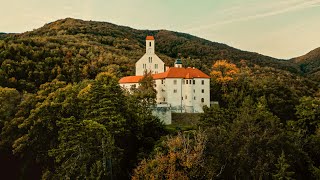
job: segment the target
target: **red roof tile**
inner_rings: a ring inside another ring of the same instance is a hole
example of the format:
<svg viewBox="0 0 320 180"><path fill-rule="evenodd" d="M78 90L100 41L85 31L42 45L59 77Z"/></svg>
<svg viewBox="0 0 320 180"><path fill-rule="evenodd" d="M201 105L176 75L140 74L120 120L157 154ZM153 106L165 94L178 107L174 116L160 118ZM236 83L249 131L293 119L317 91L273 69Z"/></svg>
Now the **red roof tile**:
<svg viewBox="0 0 320 180"><path fill-rule="evenodd" d="M198 69L196 68L181 68L171 67L170 69L163 73L155 74L153 76L154 79L174 78L182 78L186 79L199 78L209 78L211 77L207 75Z"/></svg>
<svg viewBox="0 0 320 180"><path fill-rule="evenodd" d="M147 35L146 40L154 40L154 37L152 36L148 36Z"/></svg>
<svg viewBox="0 0 320 180"><path fill-rule="evenodd" d="M128 77L124 77L119 80L119 83L137 83L144 77L142 76L126 76Z"/></svg>
<svg viewBox="0 0 320 180"><path fill-rule="evenodd" d="M157 79L174 78L181 78L185 79L200 78L209 78L211 77L207 75L198 69L196 68L181 68L171 67L166 72L157 74L153 74L153 79ZM142 76L126 76L128 77L124 77L119 80L119 83L137 83L144 77Z"/></svg>

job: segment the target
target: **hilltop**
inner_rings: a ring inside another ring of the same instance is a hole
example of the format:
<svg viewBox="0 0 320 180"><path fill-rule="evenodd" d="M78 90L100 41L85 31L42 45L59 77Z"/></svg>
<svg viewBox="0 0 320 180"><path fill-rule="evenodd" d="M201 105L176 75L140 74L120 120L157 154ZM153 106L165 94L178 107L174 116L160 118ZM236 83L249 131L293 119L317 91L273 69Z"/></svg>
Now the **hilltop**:
<svg viewBox="0 0 320 180"><path fill-rule="evenodd" d="M42 84L57 79L69 82L78 82L85 78L93 79L99 72L112 70L119 77L133 75L135 62L145 53L145 35L151 35L155 36L156 42L156 52L167 65L171 66L176 58L182 58L183 62L185 66L193 66L198 68L206 73L210 73L212 65L216 60L225 59L240 66L240 60L245 60L249 67L253 67L256 65L264 67L270 67L281 70L289 71L293 73L300 73L299 66L291 62L274 58L256 53L244 51L234 48L224 44L209 41L198 37L183 33L164 30L139 30L124 26L117 25L105 22L86 21L70 18L66 18L49 23L38 29L20 34L7 34L3 35L3 41L0 41L0 63L2 67L0 82L1 86L17 88L19 90L35 91Z"/></svg>

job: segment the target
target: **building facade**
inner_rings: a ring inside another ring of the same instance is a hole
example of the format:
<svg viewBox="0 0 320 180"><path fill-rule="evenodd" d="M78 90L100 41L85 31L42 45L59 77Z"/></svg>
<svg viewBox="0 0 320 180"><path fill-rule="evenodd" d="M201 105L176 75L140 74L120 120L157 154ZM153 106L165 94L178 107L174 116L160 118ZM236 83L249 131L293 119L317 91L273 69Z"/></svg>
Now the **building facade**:
<svg viewBox="0 0 320 180"><path fill-rule="evenodd" d="M163 73L164 71L164 63L155 53L155 41L153 36L147 36L146 39L146 53L137 61L135 65L136 69L136 76L143 76L145 72L151 72L152 74Z"/></svg>
<svg viewBox="0 0 320 180"><path fill-rule="evenodd" d="M129 76L121 78L119 82L120 86L130 91L132 87L139 87L139 82L143 77L144 72L151 72L155 83L155 88L157 92L157 96L156 100L157 104L157 107L165 107L170 108L171 112L176 112L199 113L203 112L203 106L210 106L210 77L198 69L193 67L184 68L180 59L176 60L174 67L167 68L164 72L164 64L160 58L154 54L154 38L147 35L146 44L146 53L136 64L136 76ZM156 57L158 58L152 58L152 62L150 61L150 57ZM158 65L158 68L154 68L156 64ZM147 64L146 66L143 64Z"/></svg>

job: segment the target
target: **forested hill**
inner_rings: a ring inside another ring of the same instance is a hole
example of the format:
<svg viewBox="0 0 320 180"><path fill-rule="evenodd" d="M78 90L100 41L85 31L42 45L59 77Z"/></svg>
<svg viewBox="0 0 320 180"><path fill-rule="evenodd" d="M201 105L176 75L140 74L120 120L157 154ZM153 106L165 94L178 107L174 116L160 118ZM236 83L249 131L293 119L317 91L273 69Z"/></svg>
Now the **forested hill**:
<svg viewBox="0 0 320 180"><path fill-rule="evenodd" d="M4 39L6 36L6 34L5 33L1 33L0 31L0 39Z"/></svg>
<svg viewBox="0 0 320 180"><path fill-rule="evenodd" d="M320 81L320 47L319 47L302 56L291 59L290 61L300 66L301 71L309 77L315 80Z"/></svg>
<svg viewBox="0 0 320 180"><path fill-rule="evenodd" d="M236 49L223 44L208 41L191 35L163 30L153 31L139 30L102 22L85 21L67 18L46 25L38 29L20 34L0 34L0 161L3 165L0 177L4 179L157 179L217 179L320 179L320 84L301 75L310 76L317 68L317 50L295 60L286 61ZM204 113L200 115L198 124L165 126L158 118L152 115L151 107L155 102L156 94L152 77L147 73L138 87L129 92L121 90L118 81L120 77L134 74L135 63L145 52L145 35L154 35L156 39L156 52L167 65L172 65L176 57L181 58L184 66L194 66L210 74L210 101L219 101L219 106L204 107Z"/></svg>
<svg viewBox="0 0 320 180"><path fill-rule="evenodd" d="M163 59L167 65L172 65L176 57L182 58L186 66L195 66L208 73L210 72L213 62L220 59L225 59L237 64L242 60L246 60L249 66L257 65L264 66L268 66L293 72L299 72L299 67L294 64L281 60L251 52L242 51L220 43L212 42L187 34L163 30L147 31L149 30L138 30L128 27L115 25L110 23L78 20L76 19L67 18L47 24L38 29L20 34L7 34L0 44L1 83L0 86L14 87L20 90L34 91L42 84L57 78L69 82L76 82L82 79L89 78L93 78L100 72L110 68L117 72L119 77L134 74L134 63L145 53L145 39L146 35L154 35L156 39L156 53ZM35 76L37 80L34 83Z"/></svg>

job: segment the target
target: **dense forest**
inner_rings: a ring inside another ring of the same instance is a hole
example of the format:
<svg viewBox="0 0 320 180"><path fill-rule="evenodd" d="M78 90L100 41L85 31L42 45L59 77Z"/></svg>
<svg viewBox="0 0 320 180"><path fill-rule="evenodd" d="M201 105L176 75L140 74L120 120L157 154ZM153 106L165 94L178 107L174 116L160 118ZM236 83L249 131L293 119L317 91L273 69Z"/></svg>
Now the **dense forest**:
<svg viewBox="0 0 320 180"><path fill-rule="evenodd" d="M0 176L9 179L245 179L320 179L320 81L319 77L320 53L318 48L303 56L289 60L282 60L250 52L239 50L220 43L212 42L187 34L163 30L150 31L134 29L103 22L85 21L68 18L47 24L36 30L19 34L0 34L0 162L3 168ZM187 128L180 126L166 126L153 116L150 108L154 103L155 93L152 80L148 74L141 80L141 86L130 93L122 90L118 84L119 78L134 74L134 64L145 52L145 35L154 35L156 40L156 52L167 65L172 65L175 58L181 58L184 66L197 67L211 76L210 95L211 101L219 101L219 106L205 107L198 123Z"/></svg>

